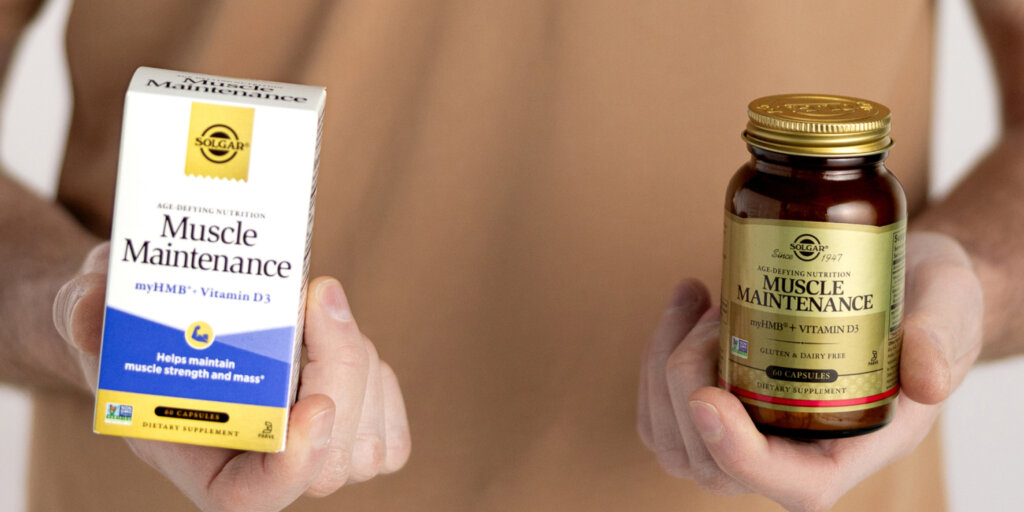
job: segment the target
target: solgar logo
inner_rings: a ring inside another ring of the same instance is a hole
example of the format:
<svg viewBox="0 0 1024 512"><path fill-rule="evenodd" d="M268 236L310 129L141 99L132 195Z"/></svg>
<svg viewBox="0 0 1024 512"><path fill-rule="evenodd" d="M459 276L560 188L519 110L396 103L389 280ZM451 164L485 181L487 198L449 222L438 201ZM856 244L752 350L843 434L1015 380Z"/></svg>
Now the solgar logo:
<svg viewBox="0 0 1024 512"><path fill-rule="evenodd" d="M244 151L248 148L248 143L240 140L236 131L224 124L215 124L204 130L201 136L195 138L195 145L199 147L202 155L211 163L222 164L229 162L237 156L239 152Z"/></svg>
<svg viewBox="0 0 1024 512"><path fill-rule="evenodd" d="M818 238L811 234L806 233L800 235L790 244L790 248L798 259L807 262L817 259L820 253L828 249L828 245L822 245Z"/></svg>
<svg viewBox="0 0 1024 512"><path fill-rule="evenodd" d="M195 102L191 108L185 167L185 175L243 181L248 181L249 159L253 129L254 110L250 108L201 103Z"/></svg>

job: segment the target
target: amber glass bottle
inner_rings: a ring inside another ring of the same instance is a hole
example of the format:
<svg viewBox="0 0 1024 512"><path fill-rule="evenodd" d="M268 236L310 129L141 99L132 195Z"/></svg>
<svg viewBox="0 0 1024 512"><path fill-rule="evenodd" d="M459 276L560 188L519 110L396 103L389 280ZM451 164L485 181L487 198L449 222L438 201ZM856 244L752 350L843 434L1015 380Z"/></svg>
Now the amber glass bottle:
<svg viewBox="0 0 1024 512"><path fill-rule="evenodd" d="M749 122L744 137L752 157L732 178L726 195L722 301L722 333L719 366L720 385L737 394L761 432L798 438L834 438L864 434L880 428L891 421L899 388L898 368L901 344L906 204L901 185L883 164L891 146L889 109L863 99L826 95L796 94L759 98L748 105Z"/></svg>

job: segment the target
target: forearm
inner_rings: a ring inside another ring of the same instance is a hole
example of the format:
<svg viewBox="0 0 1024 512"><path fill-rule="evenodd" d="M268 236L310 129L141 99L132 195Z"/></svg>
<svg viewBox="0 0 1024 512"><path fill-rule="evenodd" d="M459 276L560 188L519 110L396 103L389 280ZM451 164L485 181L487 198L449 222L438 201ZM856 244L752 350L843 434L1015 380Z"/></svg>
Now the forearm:
<svg viewBox="0 0 1024 512"><path fill-rule="evenodd" d="M1024 48L1024 0L975 0L974 7L981 27L984 32L997 73L1002 102L1003 134L996 146L949 196L922 214L911 227L936 230L947 233L959 240L969 253L984 290L984 346L981 358L990 359L1024 352L1024 285L1024 232L1019 225L1024 219L1024 67L1020 66L1020 56Z"/></svg>
<svg viewBox="0 0 1024 512"><path fill-rule="evenodd" d="M911 225L912 229L927 229L946 233L957 239L969 253L984 290L984 344L982 358L991 359L1024 352L1024 298L1024 233L1019 225L1024 219L1024 127L1007 130L997 146L983 159L963 182L945 198L915 218Z"/></svg>
<svg viewBox="0 0 1024 512"><path fill-rule="evenodd" d="M0 381L36 387L59 387L83 389L81 371L67 344L55 330L52 315L54 297L64 282L73 277L87 252L100 241L86 232L61 207L39 198L0 172L0 303Z"/></svg>

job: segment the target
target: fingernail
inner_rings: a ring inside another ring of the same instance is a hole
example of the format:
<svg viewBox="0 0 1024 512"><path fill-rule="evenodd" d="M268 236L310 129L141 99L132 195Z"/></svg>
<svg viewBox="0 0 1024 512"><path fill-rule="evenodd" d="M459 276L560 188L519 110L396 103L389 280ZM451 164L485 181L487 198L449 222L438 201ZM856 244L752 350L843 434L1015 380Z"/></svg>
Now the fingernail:
<svg viewBox="0 0 1024 512"><path fill-rule="evenodd" d="M691 400L689 404L691 412L691 416L701 435L705 441L712 442L717 442L722 438L723 432L723 426L718 411L712 404L706 402L695 400Z"/></svg>
<svg viewBox="0 0 1024 512"><path fill-rule="evenodd" d="M324 448L330 443L333 426L333 411L329 408L317 414L312 420L312 424L310 432L310 441L313 448L318 449Z"/></svg>
<svg viewBox="0 0 1024 512"><path fill-rule="evenodd" d="M74 291L68 299L67 307L67 328L69 337L73 343L78 344L74 342L75 312L81 300L85 296L86 288L79 286Z"/></svg>
<svg viewBox="0 0 1024 512"><path fill-rule="evenodd" d="M79 301L84 295L85 290L81 286L77 286L69 282L63 286L58 293L54 303L52 314L54 324L57 329L59 334L69 343L73 346L78 347L73 338L73 332L74 311Z"/></svg>
<svg viewBox="0 0 1024 512"><path fill-rule="evenodd" d="M320 300L327 312L334 318L339 321L346 322L354 320L347 301L339 282L331 278L320 285Z"/></svg>

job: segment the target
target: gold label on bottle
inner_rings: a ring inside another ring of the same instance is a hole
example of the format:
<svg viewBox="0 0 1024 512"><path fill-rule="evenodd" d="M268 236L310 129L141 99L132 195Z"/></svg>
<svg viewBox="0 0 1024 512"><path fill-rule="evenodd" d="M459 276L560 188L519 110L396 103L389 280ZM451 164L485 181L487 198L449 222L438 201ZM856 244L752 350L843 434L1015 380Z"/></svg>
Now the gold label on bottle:
<svg viewBox="0 0 1024 512"><path fill-rule="evenodd" d="M899 360L902 338L902 311L904 283L906 221L902 221L884 226L742 218L726 212L723 260L722 315L719 366L720 383L745 402L765 408L798 412L842 412L873 408L894 400L899 390Z"/></svg>

